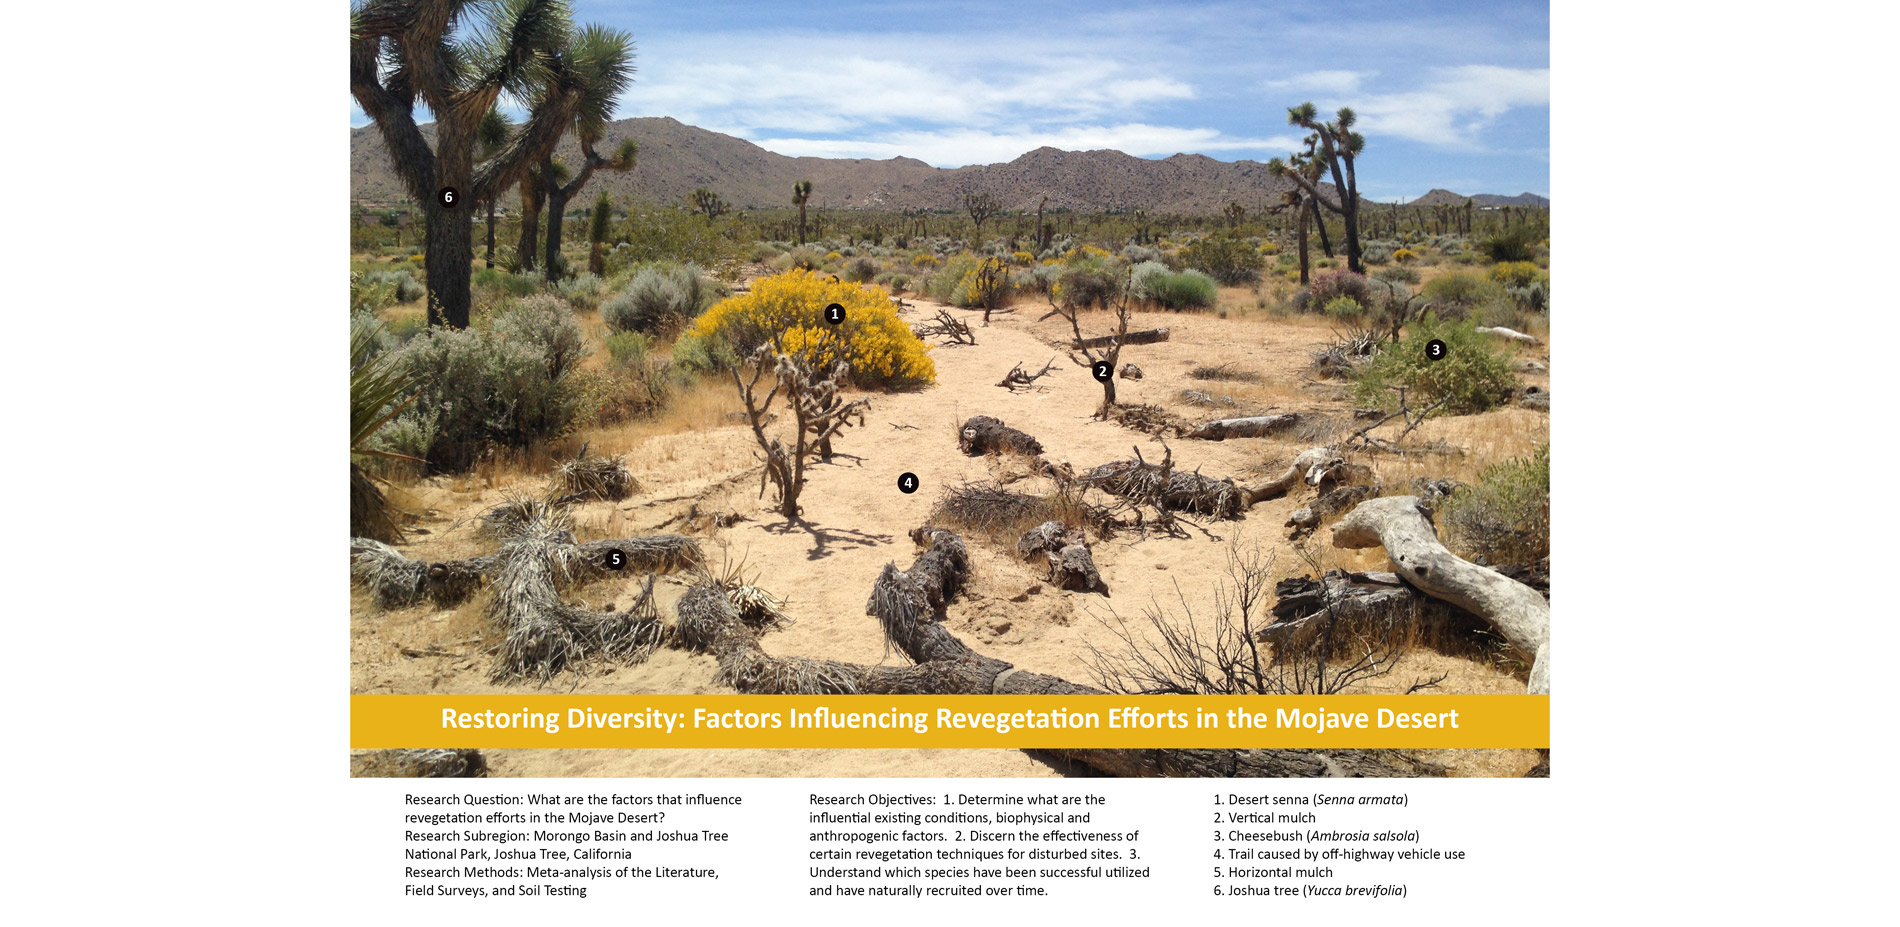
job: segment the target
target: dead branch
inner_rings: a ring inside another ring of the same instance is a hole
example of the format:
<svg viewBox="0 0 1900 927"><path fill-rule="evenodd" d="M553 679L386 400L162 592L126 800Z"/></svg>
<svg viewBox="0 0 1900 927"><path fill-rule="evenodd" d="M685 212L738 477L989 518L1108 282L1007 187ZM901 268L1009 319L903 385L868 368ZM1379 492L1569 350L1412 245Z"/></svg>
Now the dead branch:
<svg viewBox="0 0 1900 927"><path fill-rule="evenodd" d="M1059 588L1082 592L1107 590L1094 563L1084 532L1052 519L1027 532L1017 542L1017 554L1025 560L1042 560L1048 568L1048 578Z"/></svg>
<svg viewBox="0 0 1900 927"><path fill-rule="evenodd" d="M946 310L940 309L936 316L919 325L913 327L912 331L920 340L935 337L944 339L943 344L948 346L977 344L973 332L969 326L957 319Z"/></svg>
<svg viewBox="0 0 1900 927"><path fill-rule="evenodd" d="M1020 361L996 385L1013 391L1032 387L1036 380L1055 371L1052 357L1038 373L1030 374L1024 371ZM1042 390L1046 387L1035 387Z"/></svg>
<svg viewBox="0 0 1900 927"><path fill-rule="evenodd" d="M1164 327L1145 331L1128 332L1120 336L1120 345L1141 344L1151 344L1168 341L1170 329ZM1070 345L1071 349L1081 350L1110 347L1116 344L1117 335L1113 335L1084 339L1078 333ZM1059 310L1057 314L1067 315Z"/></svg>

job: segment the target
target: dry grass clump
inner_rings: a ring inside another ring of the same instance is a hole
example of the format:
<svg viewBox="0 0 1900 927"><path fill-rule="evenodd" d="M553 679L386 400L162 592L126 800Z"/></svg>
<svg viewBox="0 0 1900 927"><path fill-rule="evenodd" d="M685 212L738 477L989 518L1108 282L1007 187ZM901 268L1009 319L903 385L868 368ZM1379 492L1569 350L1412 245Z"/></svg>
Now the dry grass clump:
<svg viewBox="0 0 1900 927"><path fill-rule="evenodd" d="M582 456L563 464L556 474L556 484L565 494L565 498L576 501L592 499L618 502L638 490L638 483L624 465L624 456L610 456Z"/></svg>
<svg viewBox="0 0 1900 927"><path fill-rule="evenodd" d="M465 600L481 588L483 574L493 566L492 558L473 558L468 560L432 562L409 559L389 545L367 538L353 538L351 542L351 576L374 595L379 606L388 609L407 607L428 600L440 607L451 607Z"/></svg>
<svg viewBox="0 0 1900 927"><path fill-rule="evenodd" d="M1201 380L1230 381L1253 383L1263 382L1264 378L1260 374L1247 370L1234 368L1233 362L1214 365L1203 365L1193 368L1189 373L1190 378Z"/></svg>
<svg viewBox="0 0 1900 927"><path fill-rule="evenodd" d="M489 771L485 758L478 749L386 749L356 755L351 758L351 776L370 778L463 778L486 777Z"/></svg>
<svg viewBox="0 0 1900 927"><path fill-rule="evenodd" d="M984 536L994 542L1012 545L1026 532L1048 521L1056 521L1073 528L1082 529L1093 527L1102 532L1109 520L1106 513L1082 501L1079 494L1059 490L1044 494L1016 492L990 482L966 483L948 489L933 508L927 522L930 526L951 526Z"/></svg>
<svg viewBox="0 0 1900 927"><path fill-rule="evenodd" d="M625 612L595 613L561 602L558 589L601 567L596 557L604 560L607 548L575 545L566 513L554 509L514 529L508 536L499 555L502 563L493 580L494 596L488 608L489 618L507 633L489 673L492 682L532 678L544 684L561 672L597 657L632 663L641 661L664 640L664 628L653 600L653 579L649 576L638 602ZM633 539L594 543L625 550Z"/></svg>

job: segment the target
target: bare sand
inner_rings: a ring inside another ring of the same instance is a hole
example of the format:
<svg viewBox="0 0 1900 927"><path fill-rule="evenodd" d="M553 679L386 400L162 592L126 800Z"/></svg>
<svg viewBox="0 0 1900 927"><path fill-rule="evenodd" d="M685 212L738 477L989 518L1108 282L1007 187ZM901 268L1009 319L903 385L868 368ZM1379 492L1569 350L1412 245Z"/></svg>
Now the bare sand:
<svg viewBox="0 0 1900 927"><path fill-rule="evenodd" d="M630 499L575 509L580 537L619 537L651 532L696 504L702 512L736 511L750 519L703 537L713 562L739 557L767 590L786 598L794 624L762 640L770 652L873 664L892 659L865 608L872 582L886 562L907 566L917 552L907 533L924 522L943 488L965 481L1016 479L1029 490L1043 485L1018 459L966 457L957 451L957 426L973 414L992 415L1039 438L1049 458L1083 469L1140 452L1153 461L1164 453L1161 440L1094 418L1102 387L1057 348L1070 334L1064 320L1032 321L1041 310L1028 304L981 327L979 312L950 310L976 328L977 345L934 348L937 385L912 393L874 394L865 425L838 438L835 461L809 469L802 523L788 523L761 498L751 432L738 423L646 438L625 451L641 490ZM1236 541L1274 552L1277 576L1308 573L1280 524L1313 494L1308 490L1257 505L1240 521L1201 520L1186 539L1121 533L1093 549L1108 595L1055 590L1032 568L991 547L973 543L974 576L968 591L948 608L948 627L978 651L1036 672L1090 682L1085 642L1110 643L1101 620L1113 611L1136 617L1150 602L1186 600L1204 612L1223 573L1226 546ZM1307 380L1308 351L1327 336L1326 326L1303 320L1227 320L1207 315L1139 313L1130 329L1171 328L1171 341L1125 348L1122 359L1143 369L1142 380L1117 382L1121 404L1155 403L1196 422L1218 416L1178 398L1188 388L1234 397L1237 413L1273 410L1349 415L1350 404L1340 384ZM517 776L1051 776L1080 773L1039 754L994 750L516 750L491 753L495 774ZM493 643L478 600L449 611L424 606L384 613L358 593L350 616L352 693L520 692L487 684L485 647ZM1508 407L1481 415L1429 421L1414 436L1465 448L1464 456L1369 459L1393 495L1421 474L1472 480L1482 466L1529 452L1548 437L1548 414ZM501 499L506 488L438 478L413 488L413 502L431 511L404 553L433 560L488 551L474 533L473 516ZM575 691L607 693L720 693L712 658L669 649L634 667L597 667ZM1237 478L1276 470L1313 442L1291 437L1216 442L1170 439L1176 467ZM1420 649L1368 691L1403 690L1415 679L1449 673L1439 692L1521 693L1524 682L1498 667ZM1458 775L1520 775L1538 760L1534 751L1444 751L1432 756ZM1311 544L1328 568L1383 569L1384 551L1334 551L1324 527ZM641 577L608 579L575 592L593 607L631 604ZM1011 392L993 385L1017 362L1037 370L1054 355L1058 368L1033 391ZM1262 376L1260 384L1191 380L1191 368L1228 362ZM685 589L677 578L661 582L664 615ZM917 322L942 308L921 300L904 317ZM1085 316L1085 335L1103 334L1108 314ZM920 491L900 493L897 479L906 471L918 475ZM1520 353L1545 358L1548 347Z"/></svg>

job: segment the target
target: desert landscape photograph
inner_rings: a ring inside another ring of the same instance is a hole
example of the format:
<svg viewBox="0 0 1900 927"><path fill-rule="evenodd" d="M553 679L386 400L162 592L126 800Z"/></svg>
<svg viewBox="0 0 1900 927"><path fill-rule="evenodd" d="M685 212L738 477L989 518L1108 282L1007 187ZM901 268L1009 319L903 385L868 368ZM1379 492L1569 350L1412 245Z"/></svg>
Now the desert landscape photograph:
<svg viewBox="0 0 1900 927"><path fill-rule="evenodd" d="M350 694L886 694L1397 695L1550 693L1552 328L1548 5L1367 2L1307 12L1249 4L774 5L362 0L351 7L349 164ZM1550 776L1548 749L1207 749L1152 750L379 750L348 753L350 775L546 777Z"/></svg>

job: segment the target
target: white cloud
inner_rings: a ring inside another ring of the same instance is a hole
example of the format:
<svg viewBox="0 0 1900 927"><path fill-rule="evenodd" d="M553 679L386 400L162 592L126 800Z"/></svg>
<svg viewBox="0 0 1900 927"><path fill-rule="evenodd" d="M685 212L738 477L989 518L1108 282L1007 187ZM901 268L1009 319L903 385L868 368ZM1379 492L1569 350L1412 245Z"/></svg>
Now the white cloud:
<svg viewBox="0 0 1900 927"><path fill-rule="evenodd" d="M1511 108L1549 106L1549 69L1518 69L1481 65L1434 69L1432 78L1416 90L1365 97L1347 101L1361 116L1361 129L1367 134L1393 135L1438 146L1476 148L1481 131Z"/></svg>
<svg viewBox="0 0 1900 927"><path fill-rule="evenodd" d="M1365 81L1377 75L1377 71L1360 72L1345 70L1321 70L1306 73L1287 79L1267 81L1264 85L1266 89L1273 91L1286 91L1309 92L1341 96L1356 93Z"/></svg>
<svg viewBox="0 0 1900 927"><path fill-rule="evenodd" d="M643 49L643 60L655 63L644 70L619 109L622 116L667 115L692 124L718 123L768 132L839 133L867 127L909 124L992 127L1014 123L1058 123L1133 115L1152 105L1195 98L1197 89L1185 81L1130 62L1140 59L1108 53L1066 54L1048 48L994 41L966 42L954 37L854 37L830 35L759 38L739 35L668 43L662 51Z"/></svg>
<svg viewBox="0 0 1900 927"><path fill-rule="evenodd" d="M1071 150L1113 149L1137 156L1164 156L1179 152L1202 153L1242 150L1289 150L1298 140L1290 136L1261 139L1229 137L1214 129L1174 127L1131 123L1107 126L1083 125L1047 130L990 131L981 129L899 130L864 139L822 139L798 137L761 138L752 140L765 149L792 156L845 157L882 159L900 156L914 157L939 167L1004 162L1042 146Z"/></svg>

